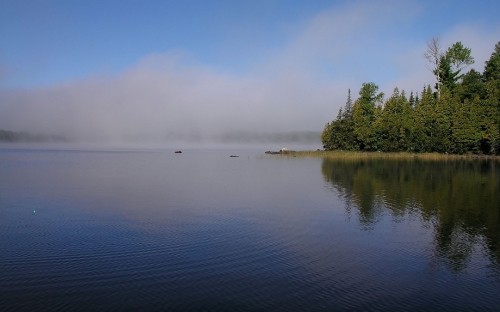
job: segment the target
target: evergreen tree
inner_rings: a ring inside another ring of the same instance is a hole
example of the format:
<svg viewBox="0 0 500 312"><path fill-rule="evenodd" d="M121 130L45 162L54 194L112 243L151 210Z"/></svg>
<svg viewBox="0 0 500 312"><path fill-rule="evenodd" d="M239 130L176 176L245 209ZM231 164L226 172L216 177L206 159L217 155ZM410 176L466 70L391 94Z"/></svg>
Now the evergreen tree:
<svg viewBox="0 0 500 312"><path fill-rule="evenodd" d="M456 99L447 87L443 86L441 90L441 95L436 104L434 113L435 121L434 135L431 141L431 151L434 151L442 153L449 153L453 151L453 143L451 139L452 120L452 116L458 107Z"/></svg>
<svg viewBox="0 0 500 312"><path fill-rule="evenodd" d="M333 150L332 143L332 134L333 130L332 123L328 122L325 126L323 130L321 135L321 139L323 146L324 149L327 150Z"/></svg>
<svg viewBox="0 0 500 312"><path fill-rule="evenodd" d="M354 102L353 113L354 130L357 139L360 145L360 150L375 150L376 148L375 132L372 126L375 119L375 112L376 106L380 104L383 99L383 93L378 93L378 87L375 83L372 82L368 83L363 83L359 93L360 97Z"/></svg>
<svg viewBox="0 0 500 312"><path fill-rule="evenodd" d="M482 150L485 150L489 148L489 153L500 154L500 41L495 46L494 51L486 63L483 75L485 82L485 99L484 104L488 111L485 115L490 116L487 126L483 124L483 126L488 128L488 135L482 139Z"/></svg>
<svg viewBox="0 0 500 312"><path fill-rule="evenodd" d="M432 92L430 85L426 86L421 93L421 99L416 104L414 111L414 122L413 145L415 151L420 152L428 152L432 151L435 134L437 131L436 127L435 106L435 98Z"/></svg>
<svg viewBox="0 0 500 312"><path fill-rule="evenodd" d="M413 107L414 109L417 100L414 95L413 90L412 92L411 90L409 99L409 103L412 109Z"/></svg>
<svg viewBox="0 0 500 312"><path fill-rule="evenodd" d="M346 103L344 109L340 108L336 119L330 123L327 124L324 129L321 137L324 148L328 150L357 150L358 146L354 131L354 125L352 115L352 101L351 94L349 89Z"/></svg>
<svg viewBox="0 0 500 312"><path fill-rule="evenodd" d="M459 72L458 71L454 71L452 70L451 61L448 57L444 56L442 56L440 63L440 67L436 70L439 70L439 77L440 77L437 83L440 87L436 86L436 89L439 90L444 86L449 90L453 90L454 89L457 82L459 76Z"/></svg>
<svg viewBox="0 0 500 312"><path fill-rule="evenodd" d="M462 81L457 87L455 91L459 96L462 103L466 100L472 101L478 95L482 100L485 96L485 88L484 84L483 77L480 73L473 69L472 69L462 77Z"/></svg>
<svg viewBox="0 0 500 312"><path fill-rule="evenodd" d="M359 150L359 145L354 132L353 109L353 104L350 89L348 91L348 95L341 121L340 126L340 130L342 134L343 140L342 144L338 147L343 150Z"/></svg>
<svg viewBox="0 0 500 312"><path fill-rule="evenodd" d="M500 42L498 42L495 46L494 51L488 61L486 61L484 72L483 74L486 81L491 81L493 80L500 81Z"/></svg>
<svg viewBox="0 0 500 312"><path fill-rule="evenodd" d="M405 151L412 150L412 143L411 141L413 129L411 117L412 110L409 102L402 91L401 95L396 87L391 97L387 100L379 117L374 124L378 132L378 137L380 141L378 145L382 151Z"/></svg>
<svg viewBox="0 0 500 312"><path fill-rule="evenodd" d="M348 91L348 95L344 109L344 113L343 117L346 118L352 118L352 108L353 104L351 96L351 91L349 87Z"/></svg>
<svg viewBox="0 0 500 312"><path fill-rule="evenodd" d="M468 98L460 106L453 116L452 136L453 146L453 152L455 153L462 154L467 152L480 153L480 140L481 136L480 131L480 123L478 111L480 107L480 101L477 95L471 103Z"/></svg>
<svg viewBox="0 0 500 312"><path fill-rule="evenodd" d="M490 80L485 83L486 96L481 106L481 124L480 126L482 131L481 146L481 152L489 154L500 154L500 80Z"/></svg>

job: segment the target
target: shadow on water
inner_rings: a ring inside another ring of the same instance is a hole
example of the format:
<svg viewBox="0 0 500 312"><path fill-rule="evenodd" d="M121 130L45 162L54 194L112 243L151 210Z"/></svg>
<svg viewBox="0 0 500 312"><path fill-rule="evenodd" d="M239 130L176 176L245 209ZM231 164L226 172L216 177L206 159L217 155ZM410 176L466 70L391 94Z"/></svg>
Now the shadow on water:
<svg viewBox="0 0 500 312"><path fill-rule="evenodd" d="M373 228L385 213L396 219L409 215L418 215L424 223L432 225L434 229L434 241L436 256L444 261L454 272L460 272L466 268L476 246L483 246L496 268L500 263L500 165L492 161L469 161L431 162L412 160L401 161L389 160L370 160L350 161L323 159L322 172L326 181L330 183L344 201L347 214L357 213L361 226L367 229Z"/></svg>

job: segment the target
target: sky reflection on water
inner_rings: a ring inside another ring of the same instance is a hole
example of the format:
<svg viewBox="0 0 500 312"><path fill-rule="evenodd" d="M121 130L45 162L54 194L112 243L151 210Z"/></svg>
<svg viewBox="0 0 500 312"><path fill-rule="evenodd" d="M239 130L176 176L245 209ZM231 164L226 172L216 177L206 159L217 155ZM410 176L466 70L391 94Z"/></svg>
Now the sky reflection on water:
<svg viewBox="0 0 500 312"><path fill-rule="evenodd" d="M48 311L125 309L195 311L262 311L337 310L464 311L474 309L494 310L500 303L497 293L500 282L498 247L498 164L339 163L326 160L265 155L257 150L186 150L181 156L169 150L109 151L11 150L0 150L0 265L4 269L0 279L0 307L7 311L38 309Z"/></svg>

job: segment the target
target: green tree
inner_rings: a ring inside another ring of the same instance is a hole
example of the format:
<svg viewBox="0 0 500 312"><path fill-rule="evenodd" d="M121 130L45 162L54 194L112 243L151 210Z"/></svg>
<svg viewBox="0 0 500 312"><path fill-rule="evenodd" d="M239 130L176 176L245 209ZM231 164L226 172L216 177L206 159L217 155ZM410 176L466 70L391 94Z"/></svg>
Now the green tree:
<svg viewBox="0 0 500 312"><path fill-rule="evenodd" d="M483 74L486 81L488 81L495 80L500 81L500 42L498 42L495 46L494 51L490 57L490 59L486 62L484 72Z"/></svg>
<svg viewBox="0 0 500 312"><path fill-rule="evenodd" d="M440 62L439 73L439 79L437 83L436 89L439 90L444 86L449 90L453 90L454 89L458 79L459 74L457 71L453 71L452 69L451 60L445 56L442 56L442 58Z"/></svg>
<svg viewBox="0 0 500 312"><path fill-rule="evenodd" d="M488 154L500 154L500 80L490 80L485 83L486 96L484 101L482 101L480 111L481 145L481 152Z"/></svg>
<svg viewBox="0 0 500 312"><path fill-rule="evenodd" d="M481 104L478 96L476 96L472 102L467 99L460 106L453 116L452 137L453 143L453 152L455 153L462 154L467 152L480 153L480 141L481 137L480 128L480 116L479 111Z"/></svg>
<svg viewBox="0 0 500 312"><path fill-rule="evenodd" d="M378 91L378 87L375 83L372 82L368 83L363 83L359 93L360 97L354 102L353 112L354 132L362 150L376 150L376 143L375 132L373 126L375 119L376 106L381 104L384 94Z"/></svg>
<svg viewBox="0 0 500 312"><path fill-rule="evenodd" d="M353 109L353 104L351 96L351 92L349 88L348 93L348 97L343 111L342 118L340 124L340 132L341 130L343 140L339 147L340 149L345 150L359 150L359 144L357 140L356 136L354 132Z"/></svg>
<svg viewBox="0 0 500 312"><path fill-rule="evenodd" d="M344 107L343 113L342 117L347 119L352 118L352 108L353 104L351 95L351 91L349 87L348 92L348 94L345 106Z"/></svg>
<svg viewBox="0 0 500 312"><path fill-rule="evenodd" d="M463 76L461 73L462 69L474 63L474 59L471 55L471 49L463 46L461 42L455 42L452 46L448 48L445 54L441 56L439 64L436 68L434 73L436 74L439 86L436 89L440 90L441 86L444 86L448 88L448 90L453 91L455 87L460 80Z"/></svg>
<svg viewBox="0 0 500 312"><path fill-rule="evenodd" d="M480 73L473 69L472 69L462 77L462 82L458 85L455 91L459 96L462 103L466 100L472 101L478 95L482 100L485 96L485 88L484 84L483 77Z"/></svg>
<svg viewBox="0 0 500 312"><path fill-rule="evenodd" d="M321 136L323 147L327 150L357 150L358 146L355 134L354 133L354 125L352 115L352 101L350 89L348 91L348 97L344 109L340 108L336 119L326 125Z"/></svg>
<svg viewBox="0 0 500 312"><path fill-rule="evenodd" d="M452 90L461 77L461 70L466 67L474 63L474 59L471 55L471 49L463 46L463 45L460 41L455 43L447 49L444 54L441 50L441 46L438 38L432 38L427 44L427 49L424 55L426 58L433 66L432 72L436 77L436 84L437 96L439 99L441 92L441 88L444 84L449 90Z"/></svg>
<svg viewBox="0 0 500 312"><path fill-rule="evenodd" d="M332 144L332 136L333 130L332 123L334 122L328 122L324 127L324 128L321 135L321 139L323 146L324 149L327 150L331 150L333 149Z"/></svg>
<svg viewBox="0 0 500 312"><path fill-rule="evenodd" d="M448 49L445 56L450 62L452 66L452 70L456 72L460 73L462 69L474 63L474 59L471 55L471 49L463 46L460 41L455 43L450 47Z"/></svg>
<svg viewBox="0 0 500 312"><path fill-rule="evenodd" d="M490 116L487 126L483 125L483 127L489 128L487 137L483 137L482 143L483 151L489 147L491 153L500 154L500 41L495 46L494 50L488 61L486 61L485 68L483 74L485 82L485 98L484 105L488 108L486 115Z"/></svg>
<svg viewBox="0 0 500 312"><path fill-rule="evenodd" d="M436 101L431 89L430 85L426 86L421 93L421 99L416 103L413 115L414 115L414 122L413 145L415 151L420 152L428 152L432 151L432 142L434 142L434 136L437 131L436 126L435 109Z"/></svg>
<svg viewBox="0 0 500 312"><path fill-rule="evenodd" d="M451 131L453 125L452 120L453 122L452 116L458 108L458 101L451 91L446 87L442 85L441 95L436 104L434 116L435 120L435 126L432 140L431 141L431 151L434 151L442 153L448 153L453 151L453 145Z"/></svg>
<svg viewBox="0 0 500 312"><path fill-rule="evenodd" d="M413 91L411 91L410 95L409 100L408 100L411 107L412 108L414 108L416 104L417 100L417 99L414 95Z"/></svg>
<svg viewBox="0 0 500 312"><path fill-rule="evenodd" d="M414 149L412 139L413 132L412 111L410 103L406 98L404 91L400 93L396 87L392 95L386 102L381 113L375 122L375 127L378 132L377 138L380 140L378 145L382 151L408 151Z"/></svg>

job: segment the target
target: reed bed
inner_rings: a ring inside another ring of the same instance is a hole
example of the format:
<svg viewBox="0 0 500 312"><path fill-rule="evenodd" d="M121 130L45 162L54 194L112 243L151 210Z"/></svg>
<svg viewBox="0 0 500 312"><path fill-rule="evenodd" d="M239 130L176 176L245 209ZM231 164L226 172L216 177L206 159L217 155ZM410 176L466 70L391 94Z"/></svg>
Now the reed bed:
<svg viewBox="0 0 500 312"><path fill-rule="evenodd" d="M367 152L345 151L319 151L292 151L280 154L281 155L287 157L318 157L339 160L351 161L364 160L410 160L433 161L471 160L491 160L500 161L500 156L467 154L465 155L450 154L430 153L388 152Z"/></svg>

